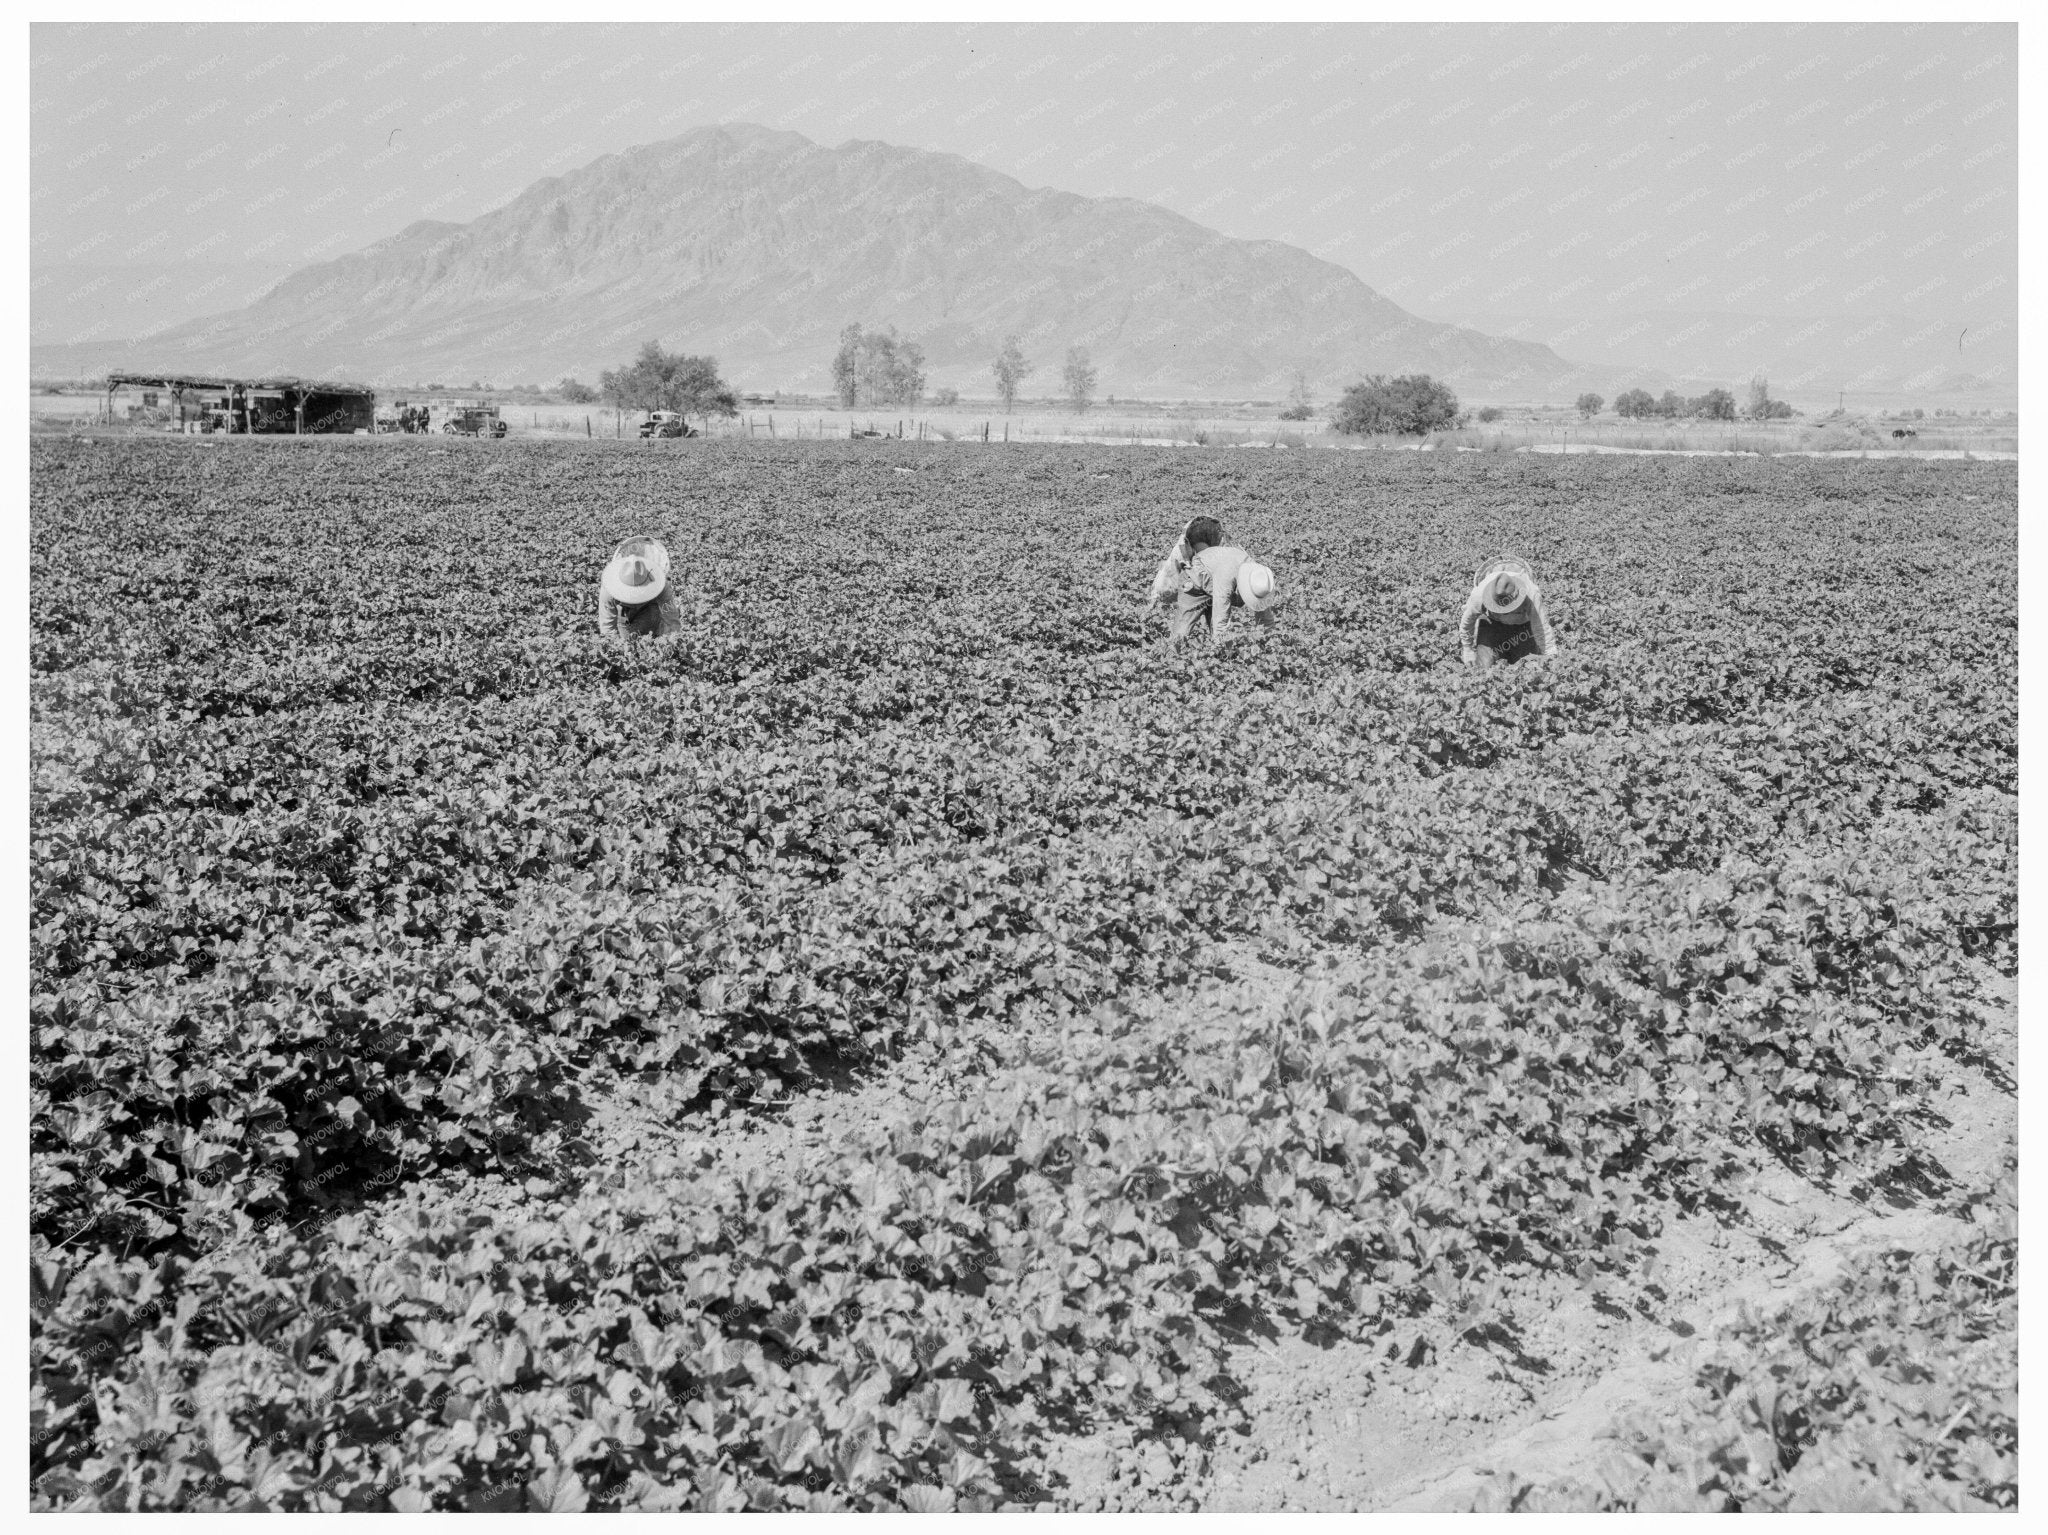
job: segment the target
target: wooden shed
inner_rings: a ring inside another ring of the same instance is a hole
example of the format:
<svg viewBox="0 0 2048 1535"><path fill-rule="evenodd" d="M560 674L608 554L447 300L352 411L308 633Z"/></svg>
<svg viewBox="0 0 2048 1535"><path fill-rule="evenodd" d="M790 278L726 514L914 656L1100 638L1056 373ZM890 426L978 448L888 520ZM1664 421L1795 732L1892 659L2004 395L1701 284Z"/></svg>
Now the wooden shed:
<svg viewBox="0 0 2048 1535"><path fill-rule="evenodd" d="M238 378L192 375L113 372L107 379L107 411L114 414L116 393L128 389L143 390L143 407L161 413L170 430L268 434L354 433L375 431L375 393L366 386L291 378Z"/></svg>

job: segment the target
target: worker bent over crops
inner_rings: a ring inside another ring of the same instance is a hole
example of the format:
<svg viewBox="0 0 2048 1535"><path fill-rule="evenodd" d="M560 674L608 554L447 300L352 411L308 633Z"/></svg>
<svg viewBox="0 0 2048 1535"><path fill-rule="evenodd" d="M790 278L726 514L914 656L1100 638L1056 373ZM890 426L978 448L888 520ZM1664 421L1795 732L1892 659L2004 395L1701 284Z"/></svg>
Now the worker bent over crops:
<svg viewBox="0 0 2048 1535"><path fill-rule="evenodd" d="M1248 611L1259 624L1270 623L1278 597L1272 572L1235 545L1224 545L1221 524L1211 516L1192 519L1157 571L1147 605L1148 612L1172 595L1171 635L1177 641L1206 630L1214 645L1222 642L1227 612L1234 608Z"/></svg>
<svg viewBox="0 0 2048 1535"><path fill-rule="evenodd" d="M1460 615L1461 657L1464 664L1484 669L1496 664L1511 664L1530 657L1546 657L1555 653L1556 643L1533 574L1525 561L1504 556L1482 565Z"/></svg>
<svg viewBox="0 0 2048 1535"><path fill-rule="evenodd" d="M597 621L600 635L626 642L634 639L661 637L681 633L682 617L679 600L668 580L670 565L669 553L658 539L636 536L620 543L600 578Z"/></svg>

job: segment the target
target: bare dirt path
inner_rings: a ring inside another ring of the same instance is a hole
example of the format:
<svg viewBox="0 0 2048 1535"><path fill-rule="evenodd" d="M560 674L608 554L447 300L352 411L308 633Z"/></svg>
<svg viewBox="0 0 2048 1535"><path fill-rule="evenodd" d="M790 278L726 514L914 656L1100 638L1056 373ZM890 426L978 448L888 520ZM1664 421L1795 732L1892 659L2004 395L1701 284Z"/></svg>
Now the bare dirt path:
<svg viewBox="0 0 2048 1535"><path fill-rule="evenodd" d="M1566 1279L1527 1287L1516 1298L1516 1312L1531 1319L1517 1360L1463 1346L1413 1368L1352 1344L1322 1350L1298 1339L1248 1352L1240 1375L1250 1387L1251 1432L1218 1448L1198 1505L1216 1510L1313 1509L1445 1511L1469 1508L1491 1479L1511 1472L1539 1484L1573 1476L1591 1481L1617 1446L1604 1435L1617 1418L1685 1388L1700 1349L1745 1306L1764 1310L1827 1282L1859 1254L1875 1249L1929 1250L1967 1231L1968 1222L1934 1209L1861 1204L1824 1189L1774 1163L1753 1164L1738 1220L1727 1224L1706 1215L1672 1217L1659 1240L1661 1302L1635 1315ZM2016 1137L2016 1096L1981 1070L1950 1064L1957 1111L1934 1139L1938 1157L1959 1184L1983 1188L1995 1180ZM1987 970L1984 976L2009 1081L2015 1035L2012 982Z"/></svg>
<svg viewBox="0 0 2048 1535"><path fill-rule="evenodd" d="M1185 1466L1171 1488L1114 1434L1067 1441L1055 1459L1064 1504L1103 1509L1446 1511L1469 1509L1494 1479L1513 1473L1528 1481L1592 1480L1617 1447L1607 1433L1630 1409L1668 1399L1689 1385L1699 1352L1746 1306L1764 1310L1825 1283L1862 1253L1875 1249L1930 1250L1968 1230L1967 1221L1931 1208L1863 1204L1822 1188L1769 1160L1749 1155L1750 1177L1736 1192L1741 1213L1728 1222L1704 1214L1669 1218L1659 1239L1653 1304L1634 1312L1567 1277L1524 1283L1511 1301L1525 1328L1515 1348L1485 1348L1419 1333L1376 1346L1341 1341L1323 1347L1295 1335L1239 1348L1231 1371L1247 1391L1248 1430L1221 1434L1203 1463ZM1958 1109L1935 1139L1936 1154L1959 1184L1988 1188L2016 1137L2016 1097L1983 1071L1949 1064ZM1238 980L1208 988L1195 1004L1277 1018L1296 977L1234 949L1227 957ZM2006 1077L2012 1078L2013 1016L2012 981L1985 971Z"/></svg>

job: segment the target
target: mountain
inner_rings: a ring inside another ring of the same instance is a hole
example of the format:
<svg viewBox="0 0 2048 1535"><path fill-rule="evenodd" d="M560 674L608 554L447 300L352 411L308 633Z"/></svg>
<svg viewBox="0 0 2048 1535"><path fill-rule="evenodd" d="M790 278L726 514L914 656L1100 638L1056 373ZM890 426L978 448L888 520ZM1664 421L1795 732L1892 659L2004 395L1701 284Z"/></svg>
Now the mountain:
<svg viewBox="0 0 2048 1535"><path fill-rule="evenodd" d="M291 267L274 263L225 261L216 263L166 262L153 265L70 262L35 263L30 283L31 346L77 344L112 338L146 338L261 295L291 273Z"/></svg>
<svg viewBox="0 0 2048 1535"><path fill-rule="evenodd" d="M1089 346L1103 393L1146 396L1280 395L1300 368L1322 395L1369 372L1429 371L1474 396L1538 398L1618 385L1613 369L1573 367L1546 346L1414 317L1342 268L1282 242L1228 238L1154 204L1033 188L961 157L857 140L829 149L795 133L725 124L604 157L576 171L536 182L509 204L465 224L424 221L360 251L297 271L248 306L158 332L146 342L32 346L32 372L76 376L115 367L292 373L379 381L550 382L568 373L589 379L654 337L670 348L713 354L736 387L824 391L842 326L892 324L925 346L931 383L987 392L989 363L1005 333L1018 332L1037 368L1026 389L1054 393L1067 346Z"/></svg>

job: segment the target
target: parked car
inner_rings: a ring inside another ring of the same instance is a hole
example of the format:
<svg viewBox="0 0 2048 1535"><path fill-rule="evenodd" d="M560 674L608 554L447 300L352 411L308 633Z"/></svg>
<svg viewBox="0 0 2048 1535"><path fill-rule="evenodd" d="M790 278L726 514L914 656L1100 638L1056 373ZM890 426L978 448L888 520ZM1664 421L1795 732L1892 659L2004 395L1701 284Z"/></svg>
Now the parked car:
<svg viewBox="0 0 2048 1535"><path fill-rule="evenodd" d="M507 436L508 427L496 405L476 404L464 404L453 407L442 429L445 433L500 438Z"/></svg>
<svg viewBox="0 0 2048 1535"><path fill-rule="evenodd" d="M639 434L642 439L659 438L682 438L696 435L680 413L664 410L652 412L647 420L640 425Z"/></svg>

